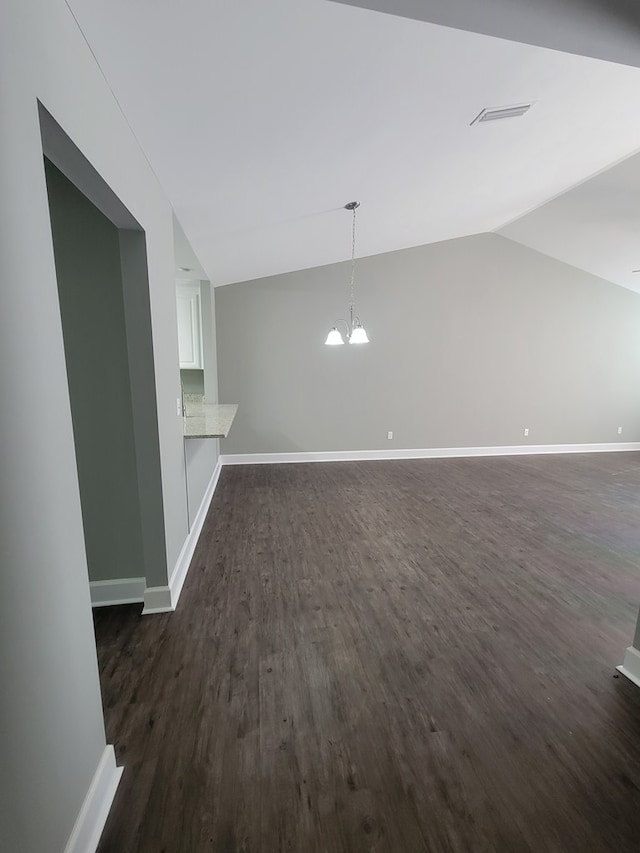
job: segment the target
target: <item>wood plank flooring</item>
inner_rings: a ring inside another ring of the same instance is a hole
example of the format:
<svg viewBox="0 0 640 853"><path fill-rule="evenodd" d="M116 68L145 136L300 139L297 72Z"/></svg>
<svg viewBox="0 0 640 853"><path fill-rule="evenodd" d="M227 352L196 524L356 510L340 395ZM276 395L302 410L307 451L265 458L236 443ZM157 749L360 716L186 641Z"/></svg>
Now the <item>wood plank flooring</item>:
<svg viewBox="0 0 640 853"><path fill-rule="evenodd" d="M138 607L105 608L94 612L107 734L126 770L100 845L100 853L277 853L340 853L344 851L558 853L640 850L640 690L614 672L632 638L640 597L640 454L608 454L234 467L224 469L175 615L140 617Z"/></svg>

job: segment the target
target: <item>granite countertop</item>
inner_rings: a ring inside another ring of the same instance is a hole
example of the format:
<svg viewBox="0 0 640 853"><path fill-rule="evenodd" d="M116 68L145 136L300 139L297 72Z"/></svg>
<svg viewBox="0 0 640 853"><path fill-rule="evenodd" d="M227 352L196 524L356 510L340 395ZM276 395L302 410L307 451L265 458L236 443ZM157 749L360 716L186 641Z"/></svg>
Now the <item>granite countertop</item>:
<svg viewBox="0 0 640 853"><path fill-rule="evenodd" d="M183 419L184 425L184 438L227 438L238 408L238 404L206 404L200 395L184 394L184 401L185 415Z"/></svg>

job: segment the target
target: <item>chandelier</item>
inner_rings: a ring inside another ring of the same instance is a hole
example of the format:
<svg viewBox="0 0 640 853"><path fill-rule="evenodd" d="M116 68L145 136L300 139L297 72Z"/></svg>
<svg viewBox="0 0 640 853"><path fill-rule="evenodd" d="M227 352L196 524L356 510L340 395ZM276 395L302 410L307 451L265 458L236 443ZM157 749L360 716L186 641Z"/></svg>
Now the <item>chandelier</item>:
<svg viewBox="0 0 640 853"><path fill-rule="evenodd" d="M345 205L345 209L352 212L352 249L351 258L350 291L349 320L341 319L336 320L327 337L325 344L332 346L344 344L344 340L337 324L344 324L347 338L350 344L362 344L370 342L367 334L358 317L354 315L355 271L356 218L356 210L360 205L360 201L352 201Z"/></svg>

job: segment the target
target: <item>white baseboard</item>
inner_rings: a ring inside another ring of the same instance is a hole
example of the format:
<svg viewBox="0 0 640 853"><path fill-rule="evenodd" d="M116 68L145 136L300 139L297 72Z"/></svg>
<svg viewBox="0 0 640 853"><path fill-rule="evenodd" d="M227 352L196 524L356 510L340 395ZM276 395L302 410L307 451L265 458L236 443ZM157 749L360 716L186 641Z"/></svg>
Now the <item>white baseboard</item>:
<svg viewBox="0 0 640 853"><path fill-rule="evenodd" d="M612 443L545 445L523 445L411 449L390 449L380 450L301 452L238 454L225 454L219 458L223 466L232 465L319 462L409 459L525 455L640 451L640 442Z"/></svg>
<svg viewBox="0 0 640 853"><path fill-rule="evenodd" d="M617 667L617 669L640 688L640 651L634 647L628 647L625 653L624 661L622 665Z"/></svg>
<svg viewBox="0 0 640 853"><path fill-rule="evenodd" d="M176 609L178 602L197 543L221 472L222 466L221 458L219 458L191 527L190 531L184 543L169 581L168 586L156 587L147 587L144 591L144 604L143 615L171 612Z"/></svg>
<svg viewBox="0 0 640 853"><path fill-rule="evenodd" d="M135 603L141 603L144 599L144 594L146 583L144 576L139 578L128 578L90 582L91 606L96 607Z"/></svg>
<svg viewBox="0 0 640 853"><path fill-rule="evenodd" d="M106 745L66 846L65 853L95 853L124 768L116 767L114 748L110 745Z"/></svg>
<svg viewBox="0 0 640 853"><path fill-rule="evenodd" d="M173 612L175 609L172 602L171 590L169 586L164 586L146 587L144 591L144 607L141 615L147 615L161 613Z"/></svg>

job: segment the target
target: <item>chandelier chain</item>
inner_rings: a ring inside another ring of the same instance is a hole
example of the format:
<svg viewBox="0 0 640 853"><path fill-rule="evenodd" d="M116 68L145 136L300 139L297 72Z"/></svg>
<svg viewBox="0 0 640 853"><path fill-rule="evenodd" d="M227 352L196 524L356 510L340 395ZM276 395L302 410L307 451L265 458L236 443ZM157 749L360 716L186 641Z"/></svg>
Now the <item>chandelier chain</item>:
<svg viewBox="0 0 640 853"><path fill-rule="evenodd" d="M354 300L355 265L356 226L356 208L354 207L352 211L352 243L351 266L350 295L350 308L351 316L353 316Z"/></svg>

